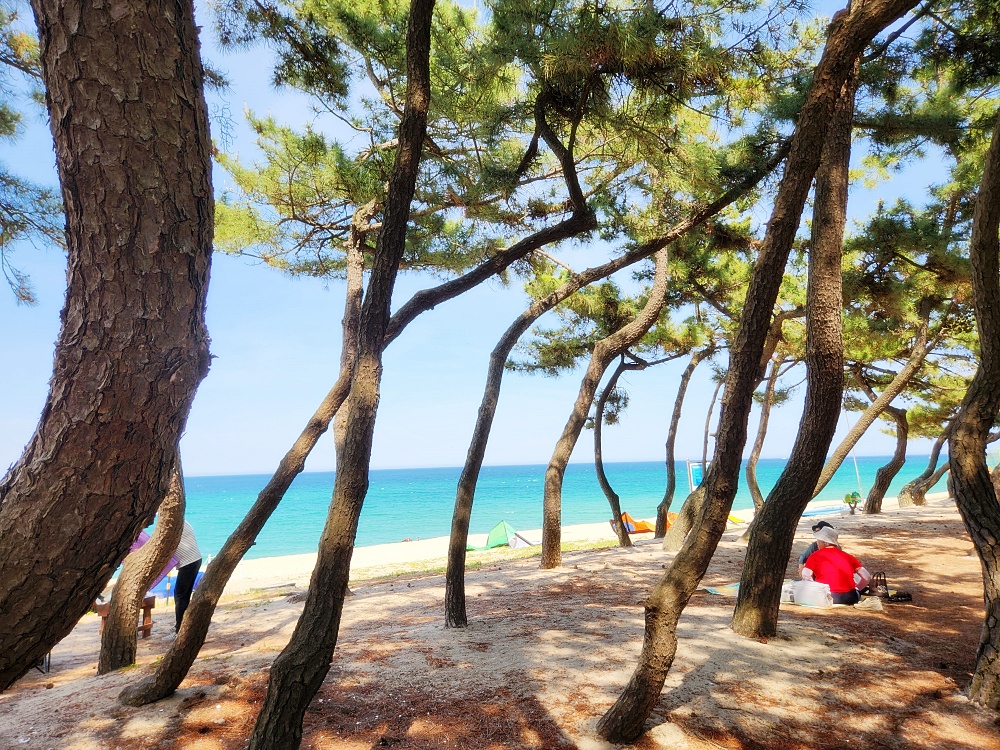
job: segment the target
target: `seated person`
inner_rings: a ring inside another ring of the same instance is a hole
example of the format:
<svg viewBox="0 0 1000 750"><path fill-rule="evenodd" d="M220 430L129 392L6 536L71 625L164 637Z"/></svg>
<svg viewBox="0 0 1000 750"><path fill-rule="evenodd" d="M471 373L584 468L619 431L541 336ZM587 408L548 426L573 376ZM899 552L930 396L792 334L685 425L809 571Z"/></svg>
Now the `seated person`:
<svg viewBox="0 0 1000 750"><path fill-rule="evenodd" d="M838 533L832 528L823 527L814 533L819 549L808 558L802 572L803 579L812 580L829 585L834 604L854 605L861 599L857 588L866 586L871 576L858 559L840 549ZM861 583L856 583L855 574L856 572Z"/></svg>
<svg viewBox="0 0 1000 750"><path fill-rule="evenodd" d="M818 550L818 543L815 541L810 544L800 556L798 562L798 574L801 577L805 563L809 556ZM818 531L822 528L826 528L835 529L830 523L822 520L812 526L812 530L814 533Z"/></svg>

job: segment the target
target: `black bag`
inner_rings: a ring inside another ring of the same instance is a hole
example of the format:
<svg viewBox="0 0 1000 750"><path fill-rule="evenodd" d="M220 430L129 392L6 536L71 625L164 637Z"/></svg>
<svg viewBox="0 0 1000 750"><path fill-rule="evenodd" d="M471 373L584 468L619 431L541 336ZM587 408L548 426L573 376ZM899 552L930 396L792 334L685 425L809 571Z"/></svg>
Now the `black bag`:
<svg viewBox="0 0 1000 750"><path fill-rule="evenodd" d="M869 583L868 590L869 595L888 600L889 598L889 590L886 577L884 572L876 572Z"/></svg>

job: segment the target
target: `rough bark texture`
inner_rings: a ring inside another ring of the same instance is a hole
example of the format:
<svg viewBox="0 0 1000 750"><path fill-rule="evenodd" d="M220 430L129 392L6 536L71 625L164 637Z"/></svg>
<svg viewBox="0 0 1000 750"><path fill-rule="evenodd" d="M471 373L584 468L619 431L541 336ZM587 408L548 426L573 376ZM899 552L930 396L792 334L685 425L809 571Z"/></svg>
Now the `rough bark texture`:
<svg viewBox="0 0 1000 750"><path fill-rule="evenodd" d="M197 385L207 372L210 359L204 313L211 253L213 204L210 175L208 122L202 92L202 69L190 2L143 2L116 0L97 5L70 0L36 0L33 5L39 32L43 76L66 217L68 259L67 288L49 393L37 429L23 454L0 483L0 690L11 684L68 633L93 602L167 491L170 467Z"/></svg>
<svg viewBox="0 0 1000 750"><path fill-rule="evenodd" d="M862 511L867 514L880 513L884 497L893 479L905 463L909 426L906 410L888 406L886 410L896 423L896 444L893 456L888 463L878 469L875 480L866 498Z"/></svg>
<svg viewBox="0 0 1000 750"><path fill-rule="evenodd" d="M356 355L363 281L362 228L370 215L367 208L361 215L356 214L352 223L352 238L347 254L345 312L342 321L343 338L340 371L338 379L263 489L252 507L209 564L184 616L180 630L153 674L126 688L119 694L119 700L126 705L141 706L171 695L186 676L205 641L216 606L233 572L252 545L293 481L304 469L306 459L341 407L348 394Z"/></svg>
<svg viewBox="0 0 1000 750"><path fill-rule="evenodd" d="M733 346L714 459L705 481L705 506L697 529L691 534L646 602L646 630L639 664L621 696L597 724L598 735L613 742L631 742L639 736L661 690L676 649L676 625L686 603L699 584L723 532L735 495L750 408L772 311L811 182L817 168L831 117L845 82L861 50L882 28L916 4L916 0L873 0L837 14L832 22L828 40L798 121L784 175L775 200L774 209L749 286L741 321Z"/></svg>
<svg viewBox="0 0 1000 750"><path fill-rule="evenodd" d="M905 507L924 504L924 497L929 487L933 486L933 483L929 484L927 482L935 472L942 448L950 434L952 423L950 422L935 442L932 448L927 467L920 475L903 487L898 494L899 507Z"/></svg>
<svg viewBox="0 0 1000 750"><path fill-rule="evenodd" d="M687 496L677 516L664 537L662 545L663 551L675 552L681 549L688 534L696 524L702 510L705 495L703 483Z"/></svg>
<svg viewBox="0 0 1000 750"><path fill-rule="evenodd" d="M610 362L641 338L658 318L664 303L669 281L668 250L664 248L657 253L655 274L646 304L633 321L596 344L578 393L573 410L555 447L546 471L544 489L541 568L553 568L561 565L561 488L566 467L584 424L599 383Z"/></svg>
<svg viewBox="0 0 1000 750"><path fill-rule="evenodd" d="M987 465L985 451L988 432L1000 410L1000 258L1000 118L994 128L974 212L970 251L973 293L980 347L980 363L953 424L949 445L951 476L958 508L981 562L984 579L985 618L970 691L972 701L994 709L1000 708L1000 508Z"/></svg>
<svg viewBox="0 0 1000 750"><path fill-rule="evenodd" d="M655 538L659 539L664 537L667 532L667 518L676 488L676 467L675 450L676 438L684 400L688 386L695 370L700 362L711 353L710 349L693 352L689 362L682 373L679 383L665 445L666 478L666 486L663 499L657 507Z"/></svg>
<svg viewBox="0 0 1000 750"><path fill-rule="evenodd" d="M621 521L621 512L620 498L614 491L604 471L602 442L604 413L607 401L624 371L641 369L642 365L628 362L623 358L602 391L595 405L594 434L594 452L596 477L599 485L609 503L612 512L611 521L619 541L619 545L623 547L633 547L630 536Z"/></svg>
<svg viewBox="0 0 1000 750"><path fill-rule="evenodd" d="M755 638L776 633L780 591L798 520L812 496L810 489L820 474L839 419L843 392L842 289L842 251L847 212L852 125L857 73L849 75L830 123L816 182L807 285L806 350L807 388L801 423L789 460L753 523L732 626L735 631Z"/></svg>
<svg viewBox="0 0 1000 750"><path fill-rule="evenodd" d="M112 592L108 614L102 634L97 674L104 674L134 664L137 646L137 629L143 600L150 586L170 560L180 541L185 511L185 496L179 459L171 474L168 492L159 507L156 528L147 543L126 557L116 585Z"/></svg>
<svg viewBox="0 0 1000 750"><path fill-rule="evenodd" d="M344 448L339 457L330 512L320 540L317 557L304 608L290 640L271 667L268 689L248 746L253 750L288 750L300 746L303 715L330 668L346 592L357 524L368 485L369 464L380 388L384 339L390 318L391 295L405 244L407 223L425 134L430 94L429 64L431 20L435 0L412 0L406 41L407 57L406 103L399 128L399 144L388 190L383 224L362 309L357 363L350 393L350 403Z"/></svg>

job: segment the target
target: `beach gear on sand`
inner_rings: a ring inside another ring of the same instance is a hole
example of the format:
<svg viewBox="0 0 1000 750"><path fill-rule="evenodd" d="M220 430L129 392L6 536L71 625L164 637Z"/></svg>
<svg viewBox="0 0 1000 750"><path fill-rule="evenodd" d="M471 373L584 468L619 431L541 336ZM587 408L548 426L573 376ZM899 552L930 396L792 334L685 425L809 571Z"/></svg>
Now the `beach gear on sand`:
<svg viewBox="0 0 1000 750"><path fill-rule="evenodd" d="M622 523L627 533L631 534L638 533L655 533L655 527L644 521L637 521L626 512L622 512L621 517Z"/></svg>
<svg viewBox="0 0 1000 750"><path fill-rule="evenodd" d="M536 545L521 535L508 523L502 519L489 533L485 547L476 547L472 545L467 545L467 550L482 551L498 547L507 546L514 548L522 548Z"/></svg>

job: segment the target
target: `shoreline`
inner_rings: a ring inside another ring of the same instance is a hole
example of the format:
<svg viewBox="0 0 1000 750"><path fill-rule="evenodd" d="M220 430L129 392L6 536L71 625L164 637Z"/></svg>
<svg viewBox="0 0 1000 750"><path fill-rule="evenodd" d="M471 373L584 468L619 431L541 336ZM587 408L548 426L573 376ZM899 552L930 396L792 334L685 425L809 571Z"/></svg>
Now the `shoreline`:
<svg viewBox="0 0 1000 750"><path fill-rule="evenodd" d="M407 565L422 566L438 561L444 566L447 559L449 536L429 538L354 547L351 565L351 578L368 573L365 577L378 577L406 571ZM307 587L317 558L317 552L247 559L240 562L226 586L224 595L242 594L248 591L292 586ZM608 522L565 525L562 529L562 542L617 544L617 539ZM842 501L824 501L811 502L810 514L799 523L804 523L816 518L851 517ZM732 516L743 523L729 525L729 530L743 531L754 516L752 510L733 511ZM534 543L541 541L541 529L518 530L519 534ZM479 547L485 546L488 534L469 534L469 544ZM886 497L882 503L885 510L899 509L897 497ZM927 502L947 499L948 492L927 494ZM637 540L650 540L651 536L643 534L632 537ZM655 518L636 519L655 523ZM396 567L396 571L379 569ZM475 562L475 556L470 556L469 562ZM500 547L495 549L504 550L510 548Z"/></svg>

